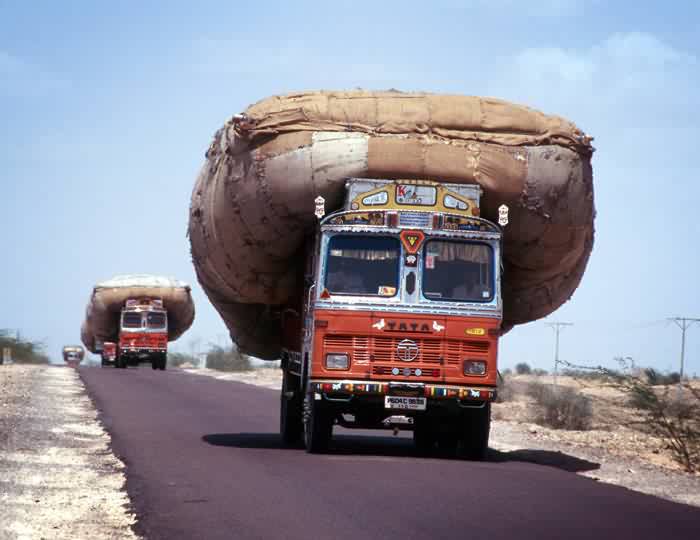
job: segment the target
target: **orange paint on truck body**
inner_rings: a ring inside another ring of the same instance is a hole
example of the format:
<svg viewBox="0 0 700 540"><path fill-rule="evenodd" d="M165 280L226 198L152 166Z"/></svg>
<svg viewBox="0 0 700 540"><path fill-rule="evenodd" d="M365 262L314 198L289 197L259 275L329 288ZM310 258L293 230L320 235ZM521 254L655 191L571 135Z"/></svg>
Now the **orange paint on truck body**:
<svg viewBox="0 0 700 540"><path fill-rule="evenodd" d="M325 310L317 309L315 313L313 356L311 378L364 380L371 381L396 381L466 385L497 386L497 357L499 320L492 318L429 314L413 314L375 311ZM347 370L329 369L325 366L326 355L331 353L349 354L349 366ZM464 364L466 360L486 362L485 375L464 375ZM402 341L405 345L399 350Z"/></svg>
<svg viewBox="0 0 700 540"><path fill-rule="evenodd" d="M167 332L146 332L132 331L126 332L122 330L119 337L119 348L121 352L132 351L138 351L145 350L151 352L165 352L167 349L168 337Z"/></svg>

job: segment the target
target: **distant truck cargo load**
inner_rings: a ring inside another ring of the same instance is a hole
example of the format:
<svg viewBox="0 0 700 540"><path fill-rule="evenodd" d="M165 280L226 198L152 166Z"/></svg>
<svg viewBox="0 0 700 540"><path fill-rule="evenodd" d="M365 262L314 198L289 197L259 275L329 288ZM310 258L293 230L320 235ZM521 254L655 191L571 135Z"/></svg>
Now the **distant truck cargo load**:
<svg viewBox="0 0 700 540"><path fill-rule="evenodd" d="M78 345L73 345L69 346L64 346L62 351L63 359L65 363L72 367L77 367L81 362L84 358L85 350L82 346Z"/></svg>
<svg viewBox="0 0 700 540"><path fill-rule="evenodd" d="M191 325L194 319L194 307L189 286L183 282L169 278L147 275L124 275L99 283L95 286L86 310L86 316L81 328L82 341L91 352L101 355L102 365L113 365L122 368L144 362L152 364L153 369L165 369L167 357L167 344L181 336Z"/></svg>
<svg viewBox="0 0 700 540"><path fill-rule="evenodd" d="M341 210L350 178L359 194L368 188L358 183L361 179L408 180L479 186L483 193L473 215L502 226L502 258L495 270L501 283L498 326L489 331L502 333L514 326L547 316L567 300L579 284L593 246L594 218L591 138L567 120L493 98L414 93L353 91L300 93L264 99L228 121L214 136L192 194L189 229L193 261L199 280L241 350L264 359L278 359L282 353L285 313L312 311L322 292L321 284L307 279L325 279L325 268L311 269L310 262L330 255L310 251L309 237L320 237L318 217ZM450 207L412 193L411 211L390 224L380 190L360 206L377 208L379 221L393 233L410 228L430 238L434 224L423 220L423 212L449 213ZM415 255L425 269L434 259L423 251L437 244L423 241ZM351 254L359 250L350 244L338 251ZM401 207L403 194L394 193L392 202ZM435 187L418 187L427 194L438 193Z"/></svg>

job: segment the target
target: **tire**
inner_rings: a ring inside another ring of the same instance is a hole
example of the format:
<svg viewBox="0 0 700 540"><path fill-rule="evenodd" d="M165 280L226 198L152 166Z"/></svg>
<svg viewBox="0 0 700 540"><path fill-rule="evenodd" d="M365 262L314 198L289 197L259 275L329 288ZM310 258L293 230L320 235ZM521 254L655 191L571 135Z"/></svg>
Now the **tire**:
<svg viewBox="0 0 700 540"><path fill-rule="evenodd" d="M121 369L125 369L126 367L126 360L120 356L117 356L115 360L115 367Z"/></svg>
<svg viewBox="0 0 700 540"><path fill-rule="evenodd" d="M154 357L151 361L151 366L153 370L155 370L159 369L160 365L160 358L156 357Z"/></svg>
<svg viewBox="0 0 700 540"><path fill-rule="evenodd" d="M280 434L285 445L292 446L296 445L300 440L302 436L304 428L303 423L303 410L297 378L285 372L283 375L283 380L280 398ZM295 391L294 396L290 398L285 395L290 391Z"/></svg>
<svg viewBox="0 0 700 540"><path fill-rule="evenodd" d="M307 394L304 403L304 415L303 419L304 427L304 442L307 453L322 453L327 451L332 435L334 417L330 412L326 403L322 400L315 400L313 394Z"/></svg>
<svg viewBox="0 0 700 540"><path fill-rule="evenodd" d="M415 447L418 453L425 456L430 455L434 450L436 439L429 422L429 418L417 418L413 433L413 439Z"/></svg>
<svg viewBox="0 0 700 540"><path fill-rule="evenodd" d="M486 403L484 407L480 409L464 409L462 417L462 430L459 442L458 453L459 457L464 459L480 461L485 459L487 453L490 430L491 414L491 403Z"/></svg>

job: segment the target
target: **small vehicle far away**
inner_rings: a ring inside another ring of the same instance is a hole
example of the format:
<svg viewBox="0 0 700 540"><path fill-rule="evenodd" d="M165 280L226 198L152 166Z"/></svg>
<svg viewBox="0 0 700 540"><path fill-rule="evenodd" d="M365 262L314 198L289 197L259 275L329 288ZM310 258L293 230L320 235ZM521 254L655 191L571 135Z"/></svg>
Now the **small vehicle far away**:
<svg viewBox="0 0 700 540"><path fill-rule="evenodd" d="M84 357L85 351L83 347L79 345L75 345L71 346L64 346L62 351L63 357L64 362L71 367L76 367L80 364Z"/></svg>
<svg viewBox="0 0 700 540"><path fill-rule="evenodd" d="M163 307L162 299L152 298L133 298L126 301L119 318L119 339L118 344L107 342L103 343L102 361L105 366L111 362L118 368L125 368L129 365L135 366L141 363L150 363L153 369L165 370L167 359L168 331L168 317L167 312ZM109 350L113 348L113 355L105 353L105 349Z"/></svg>

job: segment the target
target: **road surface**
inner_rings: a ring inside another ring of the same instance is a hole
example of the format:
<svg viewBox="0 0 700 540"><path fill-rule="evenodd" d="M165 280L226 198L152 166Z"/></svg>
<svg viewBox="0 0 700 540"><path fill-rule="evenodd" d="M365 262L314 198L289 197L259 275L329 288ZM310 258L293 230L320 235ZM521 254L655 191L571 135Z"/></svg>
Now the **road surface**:
<svg viewBox="0 0 700 540"><path fill-rule="evenodd" d="M310 455L299 449L284 449L277 432L279 393L272 390L175 371L160 372L145 368L121 370L84 367L79 371L112 439L113 450L127 465L127 488L139 519L136 531L149 539L281 539L322 538L345 539L373 538L390 539L585 539L700 539L700 509L671 502L597 482L573 473L595 465L561 455L558 468L515 461L508 453L491 452L488 461L479 463L416 456L409 438L336 429L335 446L329 455Z"/></svg>

